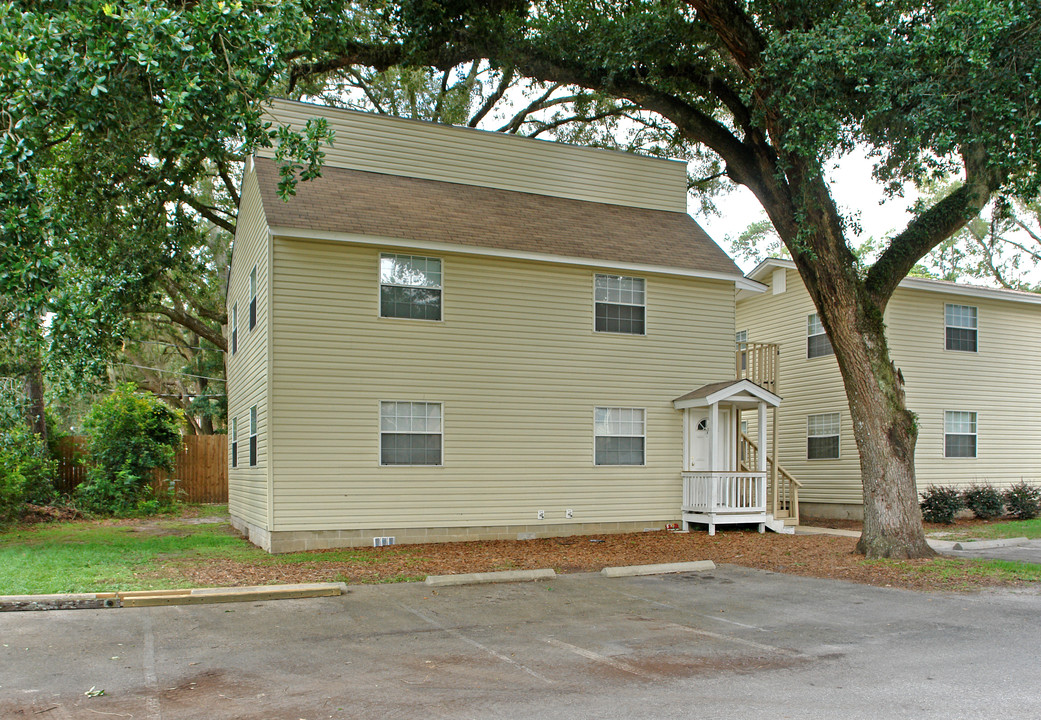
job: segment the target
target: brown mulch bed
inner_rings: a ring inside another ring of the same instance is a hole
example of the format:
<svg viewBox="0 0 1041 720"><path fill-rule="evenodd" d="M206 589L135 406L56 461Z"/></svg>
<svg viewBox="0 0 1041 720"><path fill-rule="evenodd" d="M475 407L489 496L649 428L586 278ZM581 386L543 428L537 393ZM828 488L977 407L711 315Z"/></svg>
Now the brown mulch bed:
<svg viewBox="0 0 1041 720"><path fill-rule="evenodd" d="M954 533L971 530L980 526L1011 521L1016 519L1010 516L988 520L983 520L973 517L959 517L951 524L944 524L923 522L926 534L945 532ZM859 531L863 529L861 520L845 519L830 519L824 518L802 517L800 521L803 525Z"/></svg>
<svg viewBox="0 0 1041 720"><path fill-rule="evenodd" d="M853 554L856 538L817 535L795 536L727 529L710 538L706 532L678 533L661 532L553 538L519 541L487 541L395 546L376 549L360 548L300 553L289 556L259 556L252 561L208 557L199 561L172 561L155 574L169 577L182 576L202 586L222 586L339 581L351 583L393 582L422 579L427 575L553 567L558 573L593 572L609 566L708 560L764 570L917 590L978 590L986 587L1021 586L1023 582L978 577L970 571L971 561L951 559L872 562ZM943 562L945 573L922 572L924 566Z"/></svg>

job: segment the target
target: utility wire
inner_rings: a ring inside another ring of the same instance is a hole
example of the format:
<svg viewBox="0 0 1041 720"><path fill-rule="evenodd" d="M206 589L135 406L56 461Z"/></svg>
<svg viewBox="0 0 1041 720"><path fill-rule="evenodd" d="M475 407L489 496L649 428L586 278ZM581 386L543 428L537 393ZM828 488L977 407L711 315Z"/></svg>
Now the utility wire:
<svg viewBox="0 0 1041 720"><path fill-rule="evenodd" d="M219 352L223 353L224 351L215 347L206 347L183 345L158 341L146 340L130 340L128 341L140 344L150 344L159 345L181 349L188 349L208 351Z"/></svg>

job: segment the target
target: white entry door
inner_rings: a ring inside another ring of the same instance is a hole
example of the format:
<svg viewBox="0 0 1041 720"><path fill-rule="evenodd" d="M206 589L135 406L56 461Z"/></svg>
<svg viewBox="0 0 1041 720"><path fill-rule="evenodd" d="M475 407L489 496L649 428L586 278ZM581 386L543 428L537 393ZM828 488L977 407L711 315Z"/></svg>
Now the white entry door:
<svg viewBox="0 0 1041 720"><path fill-rule="evenodd" d="M721 408L718 411L718 421L721 426L714 431L709 426L709 410L690 410L691 425L689 429L690 447L689 457L692 471L710 471L712 462L710 449L714 440L717 469L729 469L731 449L730 410Z"/></svg>

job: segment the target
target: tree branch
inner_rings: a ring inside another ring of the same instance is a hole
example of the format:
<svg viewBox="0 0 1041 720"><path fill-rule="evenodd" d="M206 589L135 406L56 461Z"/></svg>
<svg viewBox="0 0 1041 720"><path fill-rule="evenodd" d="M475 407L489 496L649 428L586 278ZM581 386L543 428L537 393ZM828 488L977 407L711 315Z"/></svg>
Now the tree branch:
<svg viewBox="0 0 1041 720"><path fill-rule="evenodd" d="M502 98L508 90L512 83L515 72L513 68L505 68L500 82L493 93L489 96L485 102L471 118L467 124L468 127L475 128L479 123L494 107Z"/></svg>

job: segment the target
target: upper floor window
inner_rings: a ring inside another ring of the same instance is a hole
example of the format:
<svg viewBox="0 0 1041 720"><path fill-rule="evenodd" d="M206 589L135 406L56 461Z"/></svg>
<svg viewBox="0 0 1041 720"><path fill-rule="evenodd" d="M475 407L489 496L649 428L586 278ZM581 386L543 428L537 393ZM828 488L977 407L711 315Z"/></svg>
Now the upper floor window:
<svg viewBox="0 0 1041 720"><path fill-rule="evenodd" d="M977 413L969 411L944 411L944 457L973 458L977 457Z"/></svg>
<svg viewBox="0 0 1041 720"><path fill-rule="evenodd" d="M442 317L442 268L440 259L408 255L382 254L380 260L380 316L385 317L418 319L439 321Z"/></svg>
<svg viewBox="0 0 1041 720"><path fill-rule="evenodd" d="M645 316L646 305L645 292L646 280L639 278L611 275L596 274L595 279L594 304L595 330L601 332L642 335L646 333Z"/></svg>
<svg viewBox="0 0 1041 720"><path fill-rule="evenodd" d="M594 434L594 460L596 465L645 465L645 410L633 408L618 408L596 407L595 411Z"/></svg>
<svg viewBox="0 0 1041 720"><path fill-rule="evenodd" d="M828 413L824 414L809 415L807 419L807 459L838 459L840 447L840 413Z"/></svg>
<svg viewBox="0 0 1041 720"><path fill-rule="evenodd" d="M380 465L425 465L438 466L442 464L442 404L435 402L406 402L386 401L380 403Z"/></svg>
<svg viewBox="0 0 1041 720"><path fill-rule="evenodd" d="M234 303L232 308L231 317L231 354L233 355L237 352L238 330L238 307L237 303Z"/></svg>
<svg viewBox="0 0 1041 720"><path fill-rule="evenodd" d="M249 277L249 328L252 332L256 324L257 314L257 268L253 267Z"/></svg>
<svg viewBox="0 0 1041 720"><path fill-rule="evenodd" d="M978 348L977 337L978 330L977 325L978 318L977 307L951 304L945 304L945 348L949 350L976 352Z"/></svg>
<svg viewBox="0 0 1041 720"><path fill-rule="evenodd" d="M748 331L746 330L735 332L736 348L739 353L740 370L745 371L747 368L747 353Z"/></svg>
<svg viewBox="0 0 1041 720"><path fill-rule="evenodd" d="M817 313L810 313L807 319L807 358L814 358L834 354L834 350L821 322Z"/></svg>

